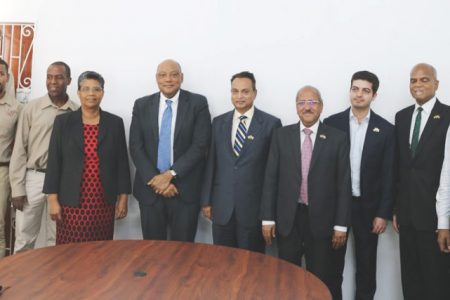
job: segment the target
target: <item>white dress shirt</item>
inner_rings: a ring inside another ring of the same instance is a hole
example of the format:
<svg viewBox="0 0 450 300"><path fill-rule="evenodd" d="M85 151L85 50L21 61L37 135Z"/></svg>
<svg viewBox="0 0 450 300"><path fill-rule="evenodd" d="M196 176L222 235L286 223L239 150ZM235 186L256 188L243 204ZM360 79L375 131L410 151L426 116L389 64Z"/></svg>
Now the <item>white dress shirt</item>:
<svg viewBox="0 0 450 300"><path fill-rule="evenodd" d="M450 229L450 130L447 131L445 146L444 159L441 172L440 183L437 193L436 198L436 209L438 220L438 229Z"/></svg>
<svg viewBox="0 0 450 300"><path fill-rule="evenodd" d="M350 122L350 153L351 175L352 191L352 195L356 197L361 197L360 184L360 171L362 154L367 130L370 118L370 110L364 118L360 124L358 119L353 113L350 108L349 124Z"/></svg>
<svg viewBox="0 0 450 300"><path fill-rule="evenodd" d="M433 108L436 102L436 97L434 97L421 106L416 103L411 122L410 132L409 141L411 146L411 143L417 114L418 112L418 108L422 106L423 110L421 114L421 124L419 134L419 142L422 133L430 115Z"/></svg>
<svg viewBox="0 0 450 300"><path fill-rule="evenodd" d="M167 100L171 100L172 102L171 106L172 108L172 115L171 134L171 138L170 159L170 165L174 164L173 163L173 156L174 136L175 128L177 113L177 109L179 101L179 97L180 91L178 91L175 95L175 96L169 99L170 98L165 97L163 93L160 93L159 113L158 118L158 123L159 133L160 131L163 114L167 106L166 101Z"/></svg>
<svg viewBox="0 0 450 300"><path fill-rule="evenodd" d="M243 121L248 132L254 113L254 106L253 106L243 114L240 113L236 110L234 110L232 125L231 142L233 147L235 142L237 129L239 125L241 116L246 116L247 118Z"/></svg>

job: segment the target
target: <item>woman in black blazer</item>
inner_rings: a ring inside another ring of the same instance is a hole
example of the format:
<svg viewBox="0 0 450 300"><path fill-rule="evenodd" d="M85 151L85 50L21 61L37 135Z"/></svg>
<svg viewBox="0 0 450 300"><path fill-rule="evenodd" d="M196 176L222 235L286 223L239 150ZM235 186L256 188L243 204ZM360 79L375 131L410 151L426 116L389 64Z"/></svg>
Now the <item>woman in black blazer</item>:
<svg viewBox="0 0 450 300"><path fill-rule="evenodd" d="M56 244L100 240L112 240L114 229L114 219L120 219L126 217L127 209L128 195L131 191L130 175L123 120L119 117L101 110L100 104L104 94L104 79L99 73L88 71L81 74L78 79L78 95L80 99L81 108L77 111L60 115L55 120L49 148L48 162L43 192L48 194L49 211L51 218L57 222L57 231Z"/></svg>

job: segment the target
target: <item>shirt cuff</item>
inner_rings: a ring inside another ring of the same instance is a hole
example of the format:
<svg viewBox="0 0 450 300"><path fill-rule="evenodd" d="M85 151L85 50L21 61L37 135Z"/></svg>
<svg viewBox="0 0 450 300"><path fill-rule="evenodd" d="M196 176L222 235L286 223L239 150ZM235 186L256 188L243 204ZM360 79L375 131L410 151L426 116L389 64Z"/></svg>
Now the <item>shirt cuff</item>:
<svg viewBox="0 0 450 300"><path fill-rule="evenodd" d="M438 229L450 229L450 217L444 216L442 217L438 217Z"/></svg>
<svg viewBox="0 0 450 300"><path fill-rule="evenodd" d="M334 226L334 230L337 231L343 232L347 232L347 227L343 226L336 226L338 225Z"/></svg>
<svg viewBox="0 0 450 300"><path fill-rule="evenodd" d="M273 221L263 220L262 223L262 225L275 225L275 221Z"/></svg>

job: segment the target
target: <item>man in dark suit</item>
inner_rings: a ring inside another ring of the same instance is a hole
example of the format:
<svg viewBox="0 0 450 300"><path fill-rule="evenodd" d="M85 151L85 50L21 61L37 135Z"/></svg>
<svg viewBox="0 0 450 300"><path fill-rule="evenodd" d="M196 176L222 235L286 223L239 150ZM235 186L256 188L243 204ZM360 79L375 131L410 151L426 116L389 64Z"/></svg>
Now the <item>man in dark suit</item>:
<svg viewBox="0 0 450 300"><path fill-rule="evenodd" d="M270 244L275 234L275 222L276 227L279 257L301 266L301 258L305 254L306 268L321 279L329 288L331 284L331 274L332 252L345 244L347 227L349 226L351 209L351 185L348 141L344 132L323 124L319 120L323 105L320 93L315 87L305 86L298 91L296 99L297 111L301 122L274 130L266 169L261 210L261 218L264 222L262 228L266 243Z"/></svg>
<svg viewBox="0 0 450 300"><path fill-rule="evenodd" d="M376 75L366 70L354 73L351 80L350 93L351 108L325 119L324 123L346 132L348 137L347 141L350 146L350 157L353 201L352 202L351 227L354 236L356 263L356 290L355 299L373 299L376 291L376 266L378 235L383 233L386 228L387 220L392 218L394 182L395 139L394 126L371 110L370 105L376 99L379 81ZM346 245L334 253L336 270L333 295L333 299L342 299L341 284L342 286L346 248Z"/></svg>
<svg viewBox="0 0 450 300"><path fill-rule="evenodd" d="M410 75L410 92L417 103L400 111L396 114L395 121L397 159L399 166L396 196L396 207L394 219L394 228L399 232L402 284L405 299L449 299L449 291L450 279L445 267L445 253L439 251L436 233L437 227L436 198L444 155L444 149L446 134L450 121L450 107L442 103L434 96L439 84L434 67L428 64L420 63L413 68Z"/></svg>
<svg viewBox="0 0 450 300"><path fill-rule="evenodd" d="M180 89L183 78L180 65L176 61L170 60L165 60L158 65L156 78L160 92L136 100L133 109L133 114L130 130L130 153L136 167L136 173L133 192L140 205L142 231L144 239L151 239L164 240L168 238L167 228L170 228L170 240L193 241L195 237L199 210L200 189L207 149L210 140L211 122L207 101L204 96L196 94Z"/></svg>
<svg viewBox="0 0 450 300"><path fill-rule="evenodd" d="M213 239L215 244L246 249L263 253L265 248L261 230L261 223L259 216L265 168L269 149L271 135L274 128L281 127L281 120L256 108L253 104L257 94L255 76L249 72L242 72L231 76L231 99L235 109L213 119L211 144L209 149L201 200L203 214L213 221Z"/></svg>

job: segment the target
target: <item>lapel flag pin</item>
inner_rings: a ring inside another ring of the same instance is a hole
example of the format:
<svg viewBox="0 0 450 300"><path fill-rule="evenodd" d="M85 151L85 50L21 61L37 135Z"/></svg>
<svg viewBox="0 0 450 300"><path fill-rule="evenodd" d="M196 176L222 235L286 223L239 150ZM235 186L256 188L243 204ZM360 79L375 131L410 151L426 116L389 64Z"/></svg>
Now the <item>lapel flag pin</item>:
<svg viewBox="0 0 450 300"><path fill-rule="evenodd" d="M433 119L440 119L440 115L435 115L434 114Z"/></svg>
<svg viewBox="0 0 450 300"><path fill-rule="evenodd" d="M373 130L373 132L378 133L380 132L379 128L377 127L376 126Z"/></svg>
<svg viewBox="0 0 450 300"><path fill-rule="evenodd" d="M322 134L321 133L319 137L322 139L326 139L326 135Z"/></svg>
<svg viewBox="0 0 450 300"><path fill-rule="evenodd" d="M252 135L248 135L247 138L249 140L254 140L254 136Z"/></svg>

